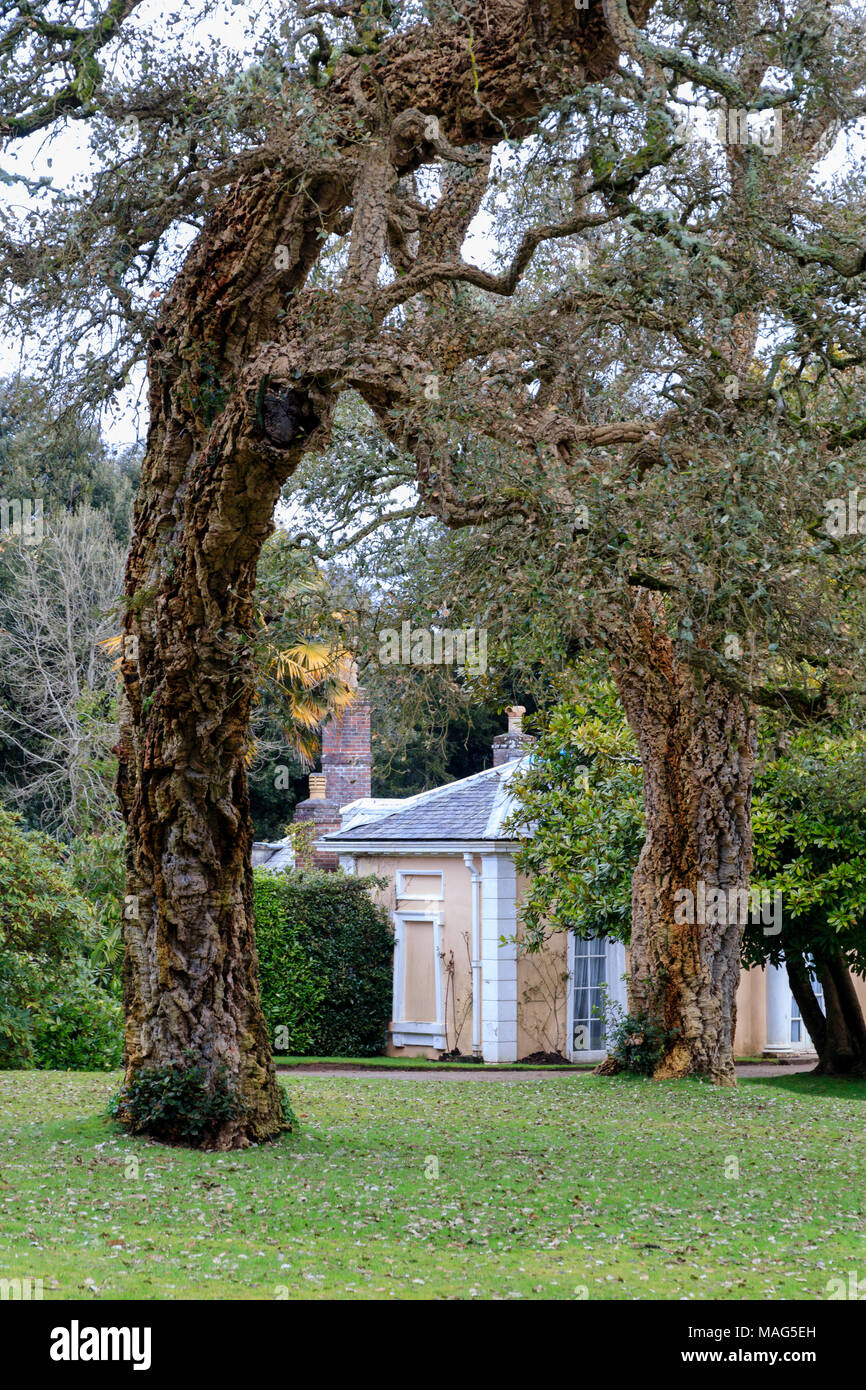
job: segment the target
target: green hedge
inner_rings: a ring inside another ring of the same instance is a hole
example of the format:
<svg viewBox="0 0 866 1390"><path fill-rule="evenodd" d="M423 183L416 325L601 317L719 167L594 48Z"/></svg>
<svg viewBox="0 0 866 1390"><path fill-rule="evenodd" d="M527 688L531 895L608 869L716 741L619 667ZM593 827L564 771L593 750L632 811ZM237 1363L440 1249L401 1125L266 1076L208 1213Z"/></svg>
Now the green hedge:
<svg viewBox="0 0 866 1390"><path fill-rule="evenodd" d="M123 1012L120 1000L96 984L83 969L78 975L66 981L56 1000L45 1003L35 1025L33 1038L34 1064L40 1069L81 1070L112 1070L121 1066L123 1051Z"/></svg>
<svg viewBox="0 0 866 1390"><path fill-rule="evenodd" d="M27 830L20 817L0 808L0 1068L60 1068L111 1069L120 1064L123 1044L122 1009L116 995L100 987L88 962L98 932L91 908L73 884L64 865L64 848L45 834Z"/></svg>
<svg viewBox="0 0 866 1390"><path fill-rule="evenodd" d="M259 870L254 873L256 929L263 1006L276 1052L298 1055L362 1056L379 1054L385 1047L392 1006L393 931L387 914L370 896L379 880L318 871L275 873Z"/></svg>

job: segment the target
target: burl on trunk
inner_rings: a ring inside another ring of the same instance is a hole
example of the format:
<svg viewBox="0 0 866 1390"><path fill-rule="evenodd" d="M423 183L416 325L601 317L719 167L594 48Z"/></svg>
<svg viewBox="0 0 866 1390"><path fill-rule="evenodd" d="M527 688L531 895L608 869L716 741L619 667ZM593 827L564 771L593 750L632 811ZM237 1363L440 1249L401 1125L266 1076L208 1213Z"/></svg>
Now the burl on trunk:
<svg viewBox="0 0 866 1390"><path fill-rule="evenodd" d="M629 1013L647 1016L665 1035L664 1048L653 1074L659 1080L693 1075L709 1077L718 1084L735 1084L733 1044L744 920L742 907L752 864L751 805L756 746L753 714L741 696L679 659L663 625L661 603L645 592L636 603L633 624L613 666L614 678L639 747L644 773L646 839L633 879L629 985Z"/></svg>

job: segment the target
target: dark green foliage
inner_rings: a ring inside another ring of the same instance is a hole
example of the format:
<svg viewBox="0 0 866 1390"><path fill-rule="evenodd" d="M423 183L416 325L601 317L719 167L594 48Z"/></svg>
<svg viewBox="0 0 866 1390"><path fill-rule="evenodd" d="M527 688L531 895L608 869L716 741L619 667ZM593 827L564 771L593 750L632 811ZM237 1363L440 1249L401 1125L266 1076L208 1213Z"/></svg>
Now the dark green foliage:
<svg viewBox="0 0 866 1390"><path fill-rule="evenodd" d="M479 772L492 765L492 741L506 726L501 710L476 703L462 707L455 701L451 711L444 679L436 672L431 679L428 668L387 667L365 678L376 694L374 725L376 756L373 779L373 794L382 797L404 797ZM411 688L427 681L424 706ZM415 711L420 705L423 711L420 717Z"/></svg>
<svg viewBox="0 0 866 1390"><path fill-rule="evenodd" d="M140 1069L109 1103L109 1113L128 1127L132 1133L145 1133L164 1142L206 1144L208 1137L219 1129L224 1122L240 1115L244 1109L240 1099L228 1085L224 1072L219 1072L208 1082L206 1070L189 1052L184 1062L160 1067Z"/></svg>
<svg viewBox="0 0 866 1390"><path fill-rule="evenodd" d="M637 1014L626 1013L619 1004L609 999L605 1003L607 1049L615 1069L639 1075L652 1075L660 1059L679 1033L679 1029L665 1030L645 1012Z"/></svg>
<svg viewBox="0 0 866 1390"><path fill-rule="evenodd" d="M286 825L291 821L296 804L308 796L306 774L290 749L286 746L255 764L249 771L248 785L255 840L277 841L284 836ZM277 785L277 771L281 768L286 769L288 786Z"/></svg>
<svg viewBox="0 0 866 1390"><path fill-rule="evenodd" d="M118 1000L98 986L88 964L96 940L97 928L89 906L70 881L63 860L63 847L45 835L25 831L20 818L0 809L0 1067L80 1068L111 1068L119 1064L122 1047L122 1016Z"/></svg>
<svg viewBox="0 0 866 1390"><path fill-rule="evenodd" d="M756 778L753 820L755 835L754 885L771 892L783 894L783 928L779 935L765 935L760 924L749 923L744 936L744 961L748 967L768 962L779 965L785 951L811 956L816 962L843 955L848 968L861 976L866 974L866 732L856 728L838 730L817 728L801 731L784 739L785 746L763 761Z"/></svg>
<svg viewBox="0 0 866 1390"><path fill-rule="evenodd" d="M55 999L44 1002L34 1026L33 1043L36 1066L43 1069L96 1070L113 1070L121 1065L123 1050L123 1015L120 1000L104 989L96 986L88 971L83 969L64 984Z"/></svg>
<svg viewBox="0 0 866 1390"><path fill-rule="evenodd" d="M393 931L386 912L373 901L370 889L381 880L318 871L277 874L259 871L254 874L256 929L263 1007L276 1051L296 1055L354 1056L373 1055L384 1050L392 1006Z"/></svg>
<svg viewBox="0 0 866 1390"><path fill-rule="evenodd" d="M605 682L587 683L587 692L579 691L550 712L529 764L510 784L519 804L509 829L522 837L516 865L531 878L521 911L526 947L536 950L551 931L572 930L581 938L597 935L628 941L631 921L631 879L644 839L642 772L634 741L612 686Z"/></svg>

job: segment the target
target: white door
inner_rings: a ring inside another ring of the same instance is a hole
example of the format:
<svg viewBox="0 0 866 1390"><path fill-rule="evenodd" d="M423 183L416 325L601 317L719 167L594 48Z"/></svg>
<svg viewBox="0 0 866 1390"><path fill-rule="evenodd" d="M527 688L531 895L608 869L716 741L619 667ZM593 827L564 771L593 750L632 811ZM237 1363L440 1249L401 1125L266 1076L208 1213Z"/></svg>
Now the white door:
<svg viewBox="0 0 866 1390"><path fill-rule="evenodd" d="M394 913L395 931L393 1019L392 1040L395 1046L415 1045L444 1049L446 1045L442 977L442 917L435 913L401 913Z"/></svg>

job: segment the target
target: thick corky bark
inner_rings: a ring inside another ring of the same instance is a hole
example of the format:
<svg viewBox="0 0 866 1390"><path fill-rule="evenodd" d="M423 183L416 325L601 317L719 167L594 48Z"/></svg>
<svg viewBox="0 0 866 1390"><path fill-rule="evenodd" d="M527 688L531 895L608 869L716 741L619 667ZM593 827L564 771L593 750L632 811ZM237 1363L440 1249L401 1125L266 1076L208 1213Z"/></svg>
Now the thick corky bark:
<svg viewBox="0 0 866 1390"><path fill-rule="evenodd" d="M643 593L635 608L631 645L624 643L612 669L640 751L645 779L646 839L633 880L633 913L628 1005L634 1014L645 1012L670 1036L654 1073L656 1080L701 1074L722 1085L735 1083L732 1046L743 927L740 911L719 913L721 921L688 922L676 894L687 888L697 903L713 889L747 889L752 859L750 809L756 749L753 718L741 696L677 660L650 595Z"/></svg>
<svg viewBox="0 0 866 1390"><path fill-rule="evenodd" d="M282 485L296 466L327 405L315 388L269 377L267 355L256 357L286 292L300 285L315 257L323 225L339 205L331 190L313 187L319 214L314 220L310 189L260 175L234 193L192 250L149 348L151 423L126 578L127 607L118 788L128 829L125 993L127 1080L141 1067L181 1062L190 1052L212 1076L223 1069L244 1110L208 1137L217 1148L240 1145L275 1134L281 1126L281 1100L259 1000L252 916L251 833L245 763L253 685L250 654L252 599L257 563ZM293 251L291 265L275 276L276 249L283 240Z"/></svg>
<svg viewBox="0 0 866 1390"><path fill-rule="evenodd" d="M256 566L280 490L311 442L323 436L336 395L359 374L368 382L380 358L388 369L389 349L376 347L387 305L369 312L386 241L386 204L397 178L431 156L425 117L435 114L445 143L493 146L506 134L525 134L545 102L610 69L618 54L597 7L588 14L561 0L546 4L502 0L469 10L467 19L394 37L383 45L373 74L354 59L345 59L317 99L331 131L330 149L317 164L301 166L280 131L225 199L189 253L149 347L151 424L128 565L118 790L128 829L125 992L127 1081L143 1068L178 1063L191 1054L212 1078L223 1071L244 1106L241 1115L218 1125L206 1138L214 1147L235 1147L276 1134L281 1126L280 1097L258 995L252 910L251 833L245 766L252 687L250 636ZM340 291L313 295L303 286L325 240L351 206L352 231L347 275Z"/></svg>

